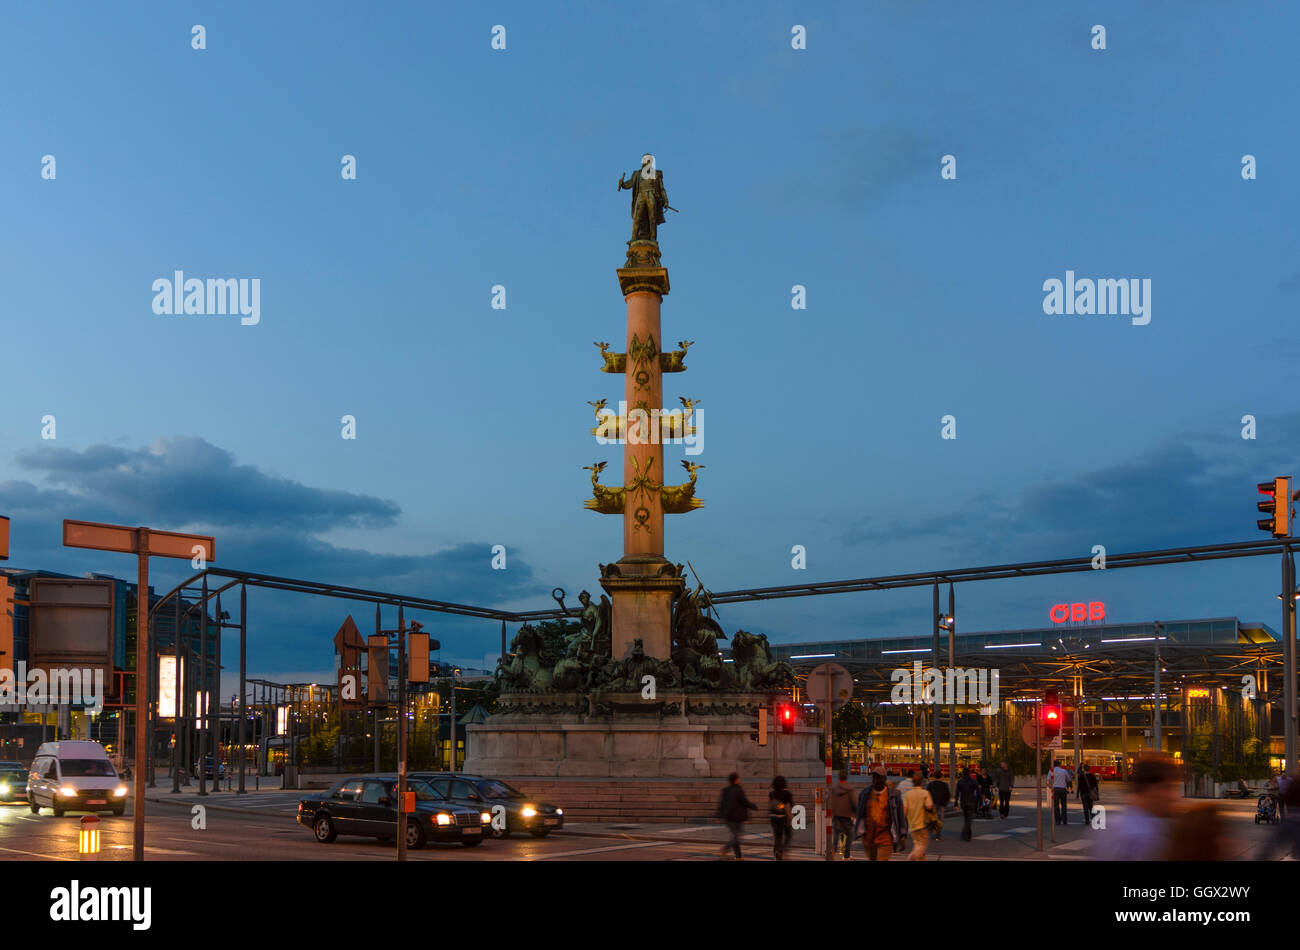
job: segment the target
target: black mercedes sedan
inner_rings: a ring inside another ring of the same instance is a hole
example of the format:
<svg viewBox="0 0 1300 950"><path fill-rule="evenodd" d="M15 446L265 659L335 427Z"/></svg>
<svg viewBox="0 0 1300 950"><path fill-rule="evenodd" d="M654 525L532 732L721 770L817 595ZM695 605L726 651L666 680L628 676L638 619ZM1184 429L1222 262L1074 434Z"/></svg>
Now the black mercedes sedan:
<svg viewBox="0 0 1300 950"><path fill-rule="evenodd" d="M535 837L544 837L552 831L562 829L564 821L563 809L551 803L538 801L503 781L476 775L419 772L411 773L412 777L425 781L439 794L457 804L481 809L492 814L491 833L496 837L508 837L511 833L527 832Z"/></svg>
<svg viewBox="0 0 1300 950"><path fill-rule="evenodd" d="M296 821L312 830L319 843L332 843L338 835L366 836L382 839L395 839L398 827L397 776L393 775L347 777L324 795L305 797L299 803ZM425 783L408 777L407 789L415 798L414 812L408 814L405 833L407 846L413 849L422 848L429 841L445 842L456 841L469 848L480 844L491 821L490 811L462 806L449 801Z"/></svg>

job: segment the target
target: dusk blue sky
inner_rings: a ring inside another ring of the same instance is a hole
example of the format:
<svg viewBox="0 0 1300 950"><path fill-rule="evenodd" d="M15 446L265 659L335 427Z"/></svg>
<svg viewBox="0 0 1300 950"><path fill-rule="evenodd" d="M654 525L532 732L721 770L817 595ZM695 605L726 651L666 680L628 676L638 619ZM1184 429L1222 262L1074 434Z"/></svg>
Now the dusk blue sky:
<svg viewBox="0 0 1300 950"><path fill-rule="evenodd" d="M979 565L1257 538L1254 482L1296 471L1295 308L1300 299L1296 181L1297 5L1191 3L908 3L517 4L166 3L10 5L0 37L5 146L0 152L0 269L4 283L0 512L13 518L10 566L132 575L130 557L60 548L62 517L214 533L221 565L507 608L547 608L551 587L598 592L596 565L621 556L620 521L582 510L591 484L581 466L622 453L593 444L589 400L621 398L622 377L601 374L596 339L622 344L625 312L616 277L630 232L629 199L615 182L653 151L675 208L659 237L673 289L663 304L663 340L694 339L686 373L665 378L665 401L703 400L702 511L667 518L667 556L691 563L715 590ZM1278 565L1273 558L959 587L959 631L1043 626L1054 602L1102 599L1116 621L1236 615L1278 626ZM926 633L930 593L923 589L723 607L723 625L765 632L776 642ZM296 678L332 669L329 641L347 605L258 592L251 599L253 672ZM191 277L261 278L261 320L154 314L152 282L179 269ZM1077 276L1151 279L1151 320L1043 314L1044 280ZM500 641L498 625L427 618L448 659L479 666ZM156 564L158 586L176 582L182 565ZM492 544L508 547L508 570L490 570ZM342 155L356 156L357 181L340 179ZM191 50L191 25L205 25L207 50ZM942 155L956 156L957 180L940 179ZM807 287L807 310L791 310L792 285ZM1258 180L1242 180L1242 155L1257 157ZM340 438L342 415L357 417L357 440ZM494 284L507 287L507 310L489 307ZM493 25L506 26L507 50L490 49ZM41 440L43 415L57 417L57 440ZM940 439L943 415L957 417L957 439ZM807 27L807 50L790 48L794 24ZM807 547L807 570L790 568L794 544ZM1107 49L1091 49L1093 24L1107 27ZM57 179L41 180L44 154L56 156ZM1244 414L1257 417L1257 439L1241 438Z"/></svg>

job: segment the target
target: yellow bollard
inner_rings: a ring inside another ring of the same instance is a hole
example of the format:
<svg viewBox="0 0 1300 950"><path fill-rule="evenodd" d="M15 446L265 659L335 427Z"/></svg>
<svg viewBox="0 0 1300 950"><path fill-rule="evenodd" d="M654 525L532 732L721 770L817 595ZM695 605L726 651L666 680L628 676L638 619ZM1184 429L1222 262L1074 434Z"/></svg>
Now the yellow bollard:
<svg viewBox="0 0 1300 950"><path fill-rule="evenodd" d="M86 815L81 818L79 834L79 849L80 859L84 861L97 861L100 848L100 841L99 818L94 815Z"/></svg>

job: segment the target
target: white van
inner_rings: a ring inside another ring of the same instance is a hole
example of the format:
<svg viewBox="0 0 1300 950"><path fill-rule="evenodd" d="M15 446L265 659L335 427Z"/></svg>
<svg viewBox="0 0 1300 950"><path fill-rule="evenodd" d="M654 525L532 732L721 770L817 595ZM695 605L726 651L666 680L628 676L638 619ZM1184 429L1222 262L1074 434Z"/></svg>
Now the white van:
<svg viewBox="0 0 1300 950"><path fill-rule="evenodd" d="M27 794L30 811L37 815L42 807L50 807L57 818L67 811L111 811L118 816L124 813L128 790L119 777L102 745L94 741L71 740L44 743L39 746L28 777Z"/></svg>

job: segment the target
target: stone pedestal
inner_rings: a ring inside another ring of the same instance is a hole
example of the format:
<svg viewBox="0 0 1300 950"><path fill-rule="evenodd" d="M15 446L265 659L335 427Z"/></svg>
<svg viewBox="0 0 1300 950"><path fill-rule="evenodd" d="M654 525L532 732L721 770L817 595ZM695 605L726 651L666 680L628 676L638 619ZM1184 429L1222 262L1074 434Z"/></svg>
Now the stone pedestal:
<svg viewBox="0 0 1300 950"><path fill-rule="evenodd" d="M502 696L502 710L480 725L468 725L465 772L510 778L529 777L725 778L733 770L745 775L772 774L774 739L777 771L791 779L822 776L825 765L818 759L820 732L812 727L799 727L794 735L769 734L769 746L761 747L749 737L753 707L769 702L769 694L739 693L707 694L660 690L655 701L644 700L639 693L509 693Z"/></svg>
<svg viewBox="0 0 1300 950"><path fill-rule="evenodd" d="M647 656L665 660L671 657L671 629L673 600L683 592L685 582L665 559L656 559L656 563L671 572L658 576L639 574L602 577L601 585L611 598L612 657L616 660L626 658L631 652L633 641L640 638ZM621 561L618 568L625 569L627 565Z"/></svg>

